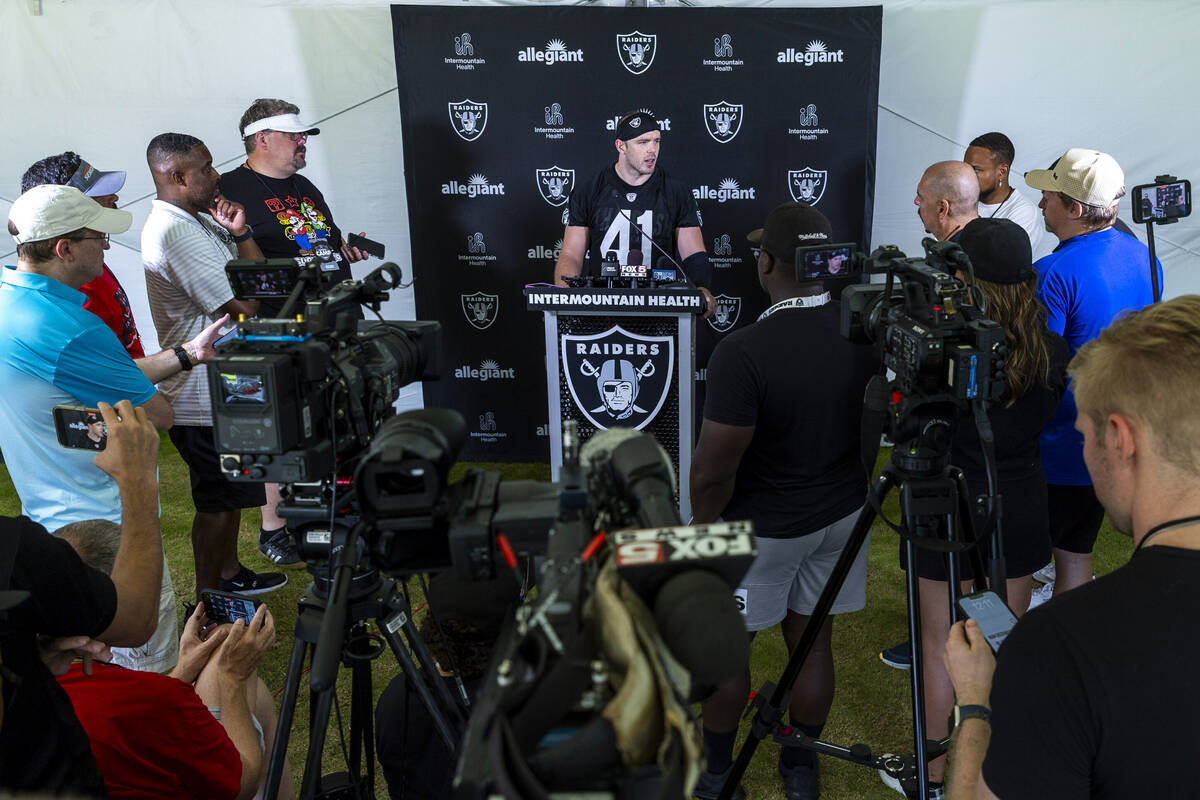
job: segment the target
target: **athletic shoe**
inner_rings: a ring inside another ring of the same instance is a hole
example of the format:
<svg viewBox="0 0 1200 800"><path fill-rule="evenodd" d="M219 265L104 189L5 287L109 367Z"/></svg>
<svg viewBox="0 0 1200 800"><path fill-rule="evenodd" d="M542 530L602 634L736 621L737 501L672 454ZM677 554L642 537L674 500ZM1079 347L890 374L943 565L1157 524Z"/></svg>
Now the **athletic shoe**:
<svg viewBox="0 0 1200 800"><path fill-rule="evenodd" d="M259 549L262 554L276 565L285 568L299 568L304 567L305 563L299 554L292 538L284 528L270 534L264 541L262 534L266 531L260 532L260 540Z"/></svg>
<svg viewBox="0 0 1200 800"><path fill-rule="evenodd" d="M779 771L784 783L784 792L787 800L818 800L820 795L819 788L819 769L814 753L814 761L813 766L803 766L787 767L781 761L779 765Z"/></svg>
<svg viewBox="0 0 1200 800"><path fill-rule="evenodd" d="M879 653L880 660L885 664L891 667L902 670L910 670L912 663L912 651L911 644L907 641L901 643L888 648Z"/></svg>
<svg viewBox="0 0 1200 800"><path fill-rule="evenodd" d="M220 580L220 588L224 591L248 595L253 595L266 593L282 587L287 583L287 576L281 573L255 573L245 566L241 566L238 572L232 578Z"/></svg>
<svg viewBox="0 0 1200 800"><path fill-rule="evenodd" d="M1054 586L1054 582L1046 584L1032 592L1030 603L1027 609L1031 610L1047 602L1053 596Z"/></svg>
<svg viewBox="0 0 1200 800"><path fill-rule="evenodd" d="M722 772L716 773L706 770L701 773L691 795L698 800L717 800L732 770L732 764ZM746 796L743 786L739 784L732 795L732 800L745 800Z"/></svg>
<svg viewBox="0 0 1200 800"><path fill-rule="evenodd" d="M888 787L896 791L910 800L917 800L918 787L915 778L897 778L880 769L878 773L883 783ZM927 783L927 800L945 800L945 791L943 783Z"/></svg>
<svg viewBox="0 0 1200 800"><path fill-rule="evenodd" d="M1051 562L1034 572L1031 577L1043 584L1051 584L1055 582L1056 576L1056 572L1054 562Z"/></svg>

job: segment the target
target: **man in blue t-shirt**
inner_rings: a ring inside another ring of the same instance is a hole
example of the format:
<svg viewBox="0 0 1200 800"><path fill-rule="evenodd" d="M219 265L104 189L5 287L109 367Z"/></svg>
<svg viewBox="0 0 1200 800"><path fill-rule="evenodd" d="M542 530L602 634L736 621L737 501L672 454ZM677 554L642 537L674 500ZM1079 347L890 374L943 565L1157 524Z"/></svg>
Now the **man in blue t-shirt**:
<svg viewBox="0 0 1200 800"><path fill-rule="evenodd" d="M1049 169L1024 173L1028 186L1042 191L1041 207L1047 228L1060 242L1053 252L1036 262L1040 295L1048 310L1048 328L1066 338L1072 358L1082 345L1095 338L1123 312L1153 303L1148 248L1141 242L1114 229L1120 198L1125 195L1124 173L1111 155L1092 150L1072 147ZM1053 419L1043 431L1041 449L1048 490L1050 525L1056 573L1054 595L1088 582L1092 576L1092 551L1104 513L1084 464L1082 435L1075 429L1076 407L1073 392L1068 388ZM1155 263L1161 285L1161 264Z"/></svg>

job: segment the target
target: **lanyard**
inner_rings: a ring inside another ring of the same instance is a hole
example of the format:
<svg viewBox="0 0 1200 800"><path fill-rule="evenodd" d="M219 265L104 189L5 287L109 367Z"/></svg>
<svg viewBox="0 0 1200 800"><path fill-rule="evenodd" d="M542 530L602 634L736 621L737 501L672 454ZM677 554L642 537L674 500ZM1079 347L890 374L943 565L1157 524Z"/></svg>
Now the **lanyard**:
<svg viewBox="0 0 1200 800"><path fill-rule="evenodd" d="M831 301L831 293L827 291L819 295L794 297L783 300L773 305L760 314L756 321L760 321L781 310L792 308L813 308L823 306Z"/></svg>

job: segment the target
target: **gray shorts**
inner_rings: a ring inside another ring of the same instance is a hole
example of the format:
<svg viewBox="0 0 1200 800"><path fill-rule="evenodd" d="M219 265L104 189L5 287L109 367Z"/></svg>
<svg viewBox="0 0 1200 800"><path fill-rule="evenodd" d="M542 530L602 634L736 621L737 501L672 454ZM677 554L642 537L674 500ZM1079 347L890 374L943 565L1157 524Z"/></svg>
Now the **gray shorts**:
<svg viewBox="0 0 1200 800"><path fill-rule="evenodd" d="M797 538L781 539L756 537L758 554L735 594L749 631L758 631L774 626L783 620L788 610L803 615L811 614L849 538L859 514L855 512L818 531ZM831 613L838 614L861 610L865 605L865 596L869 539L868 534L831 609Z"/></svg>

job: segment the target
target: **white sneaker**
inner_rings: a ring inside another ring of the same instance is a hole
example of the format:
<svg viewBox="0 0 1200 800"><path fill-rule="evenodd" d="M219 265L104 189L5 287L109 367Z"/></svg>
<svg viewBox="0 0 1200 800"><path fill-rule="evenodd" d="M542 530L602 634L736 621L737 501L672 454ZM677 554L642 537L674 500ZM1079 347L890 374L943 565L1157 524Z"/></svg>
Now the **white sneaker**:
<svg viewBox="0 0 1200 800"><path fill-rule="evenodd" d="M1053 595L1054 587L1054 583L1050 582L1037 589L1032 592L1030 603L1027 609L1031 610L1044 603L1050 599Z"/></svg>
<svg viewBox="0 0 1200 800"><path fill-rule="evenodd" d="M1032 576L1035 580L1045 584L1051 584L1055 582L1056 578L1056 572L1054 562L1051 560L1048 564L1034 572Z"/></svg>

